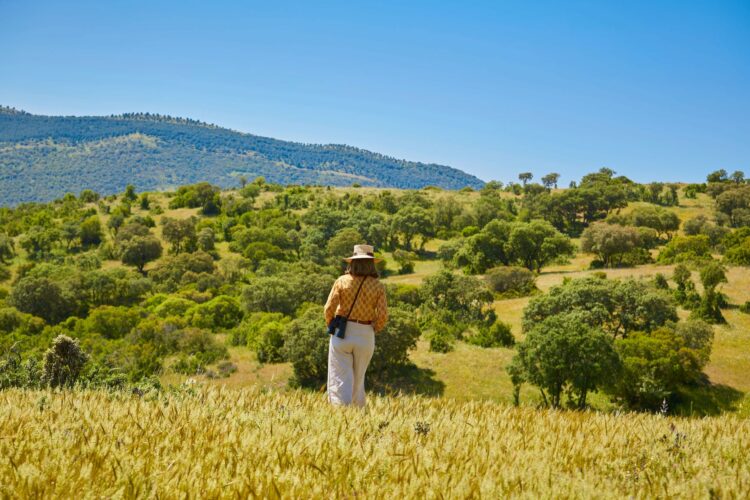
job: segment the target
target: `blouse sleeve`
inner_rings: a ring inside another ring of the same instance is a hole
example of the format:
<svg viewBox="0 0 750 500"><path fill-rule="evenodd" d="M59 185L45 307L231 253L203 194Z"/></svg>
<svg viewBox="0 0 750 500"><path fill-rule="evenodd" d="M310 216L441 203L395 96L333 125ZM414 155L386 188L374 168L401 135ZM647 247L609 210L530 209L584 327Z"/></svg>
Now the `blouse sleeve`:
<svg viewBox="0 0 750 500"><path fill-rule="evenodd" d="M377 302L376 309L376 318L373 327L376 333L377 332L381 331L385 326L388 320L388 311L386 295L385 291L385 287L380 286L380 291Z"/></svg>
<svg viewBox="0 0 750 500"><path fill-rule="evenodd" d="M339 285L338 279L334 284L330 292L326 303L324 307L324 313L326 325L328 325L335 316L336 311L340 302Z"/></svg>

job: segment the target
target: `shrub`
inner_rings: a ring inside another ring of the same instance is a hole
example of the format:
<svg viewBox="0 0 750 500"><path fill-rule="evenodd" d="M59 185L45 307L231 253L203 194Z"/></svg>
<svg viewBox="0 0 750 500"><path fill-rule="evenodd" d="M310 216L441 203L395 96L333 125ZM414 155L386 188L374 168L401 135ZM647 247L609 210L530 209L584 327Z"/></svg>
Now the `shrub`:
<svg viewBox="0 0 750 500"><path fill-rule="evenodd" d="M463 239L455 239L442 244L438 249L437 254L437 258L441 260L444 264L452 266L457 253L459 252L463 245Z"/></svg>
<svg viewBox="0 0 750 500"><path fill-rule="evenodd" d="M653 277L653 282L654 286L658 289L667 290L669 289L669 285L667 279L664 274L660 273L658 273Z"/></svg>
<svg viewBox="0 0 750 500"><path fill-rule="evenodd" d="M451 352L454 348L456 338L452 328L444 324L435 324L431 330L428 337L429 341L429 350L432 352L444 353Z"/></svg>
<svg viewBox="0 0 750 500"><path fill-rule="evenodd" d="M42 378L42 373L38 364L35 358L30 358L23 362L20 352L22 350L15 344L8 351L4 359L0 359L0 390L13 387L26 388L37 388Z"/></svg>
<svg viewBox="0 0 750 500"><path fill-rule="evenodd" d="M487 348L494 347L512 347L515 343L515 339L512 333L510 325L500 321L497 321L489 327L484 327L479 329L478 333L467 338L467 341L472 344Z"/></svg>
<svg viewBox="0 0 750 500"><path fill-rule="evenodd" d="M173 367L176 372L187 374L194 374L201 373L205 370L205 366L221 359L225 359L228 355L226 347L216 342L214 338L210 333L200 329L194 328L187 328L181 332L178 342L178 347L182 355Z"/></svg>
<svg viewBox="0 0 750 500"><path fill-rule="evenodd" d="M413 308L419 307L423 302L419 286L415 285L401 284L386 284L386 294L390 305L398 305L402 307Z"/></svg>
<svg viewBox="0 0 750 500"><path fill-rule="evenodd" d="M409 364L408 352L415 348L421 332L415 320L412 312L401 308L392 306L389 310L389 320L384 329L376 335L375 351L368 370L368 376L382 378L386 377L391 369Z"/></svg>
<svg viewBox="0 0 750 500"><path fill-rule="evenodd" d="M418 256L412 252L398 249L393 252L393 259L399 266L398 270L398 274L408 274L414 272L414 262Z"/></svg>
<svg viewBox="0 0 750 500"><path fill-rule="evenodd" d="M65 335L58 335L52 342L52 344L46 352L44 356L43 373L43 380L52 387L71 386L78 380L80 373L88 359L88 355L81 350L77 339L72 339Z"/></svg>
<svg viewBox="0 0 750 500"><path fill-rule="evenodd" d="M11 278L12 274L9 268L6 266L0 264L0 282L6 281L7 280Z"/></svg>
<svg viewBox="0 0 750 500"><path fill-rule="evenodd" d="M728 248L725 255L727 262L737 265L746 266L750 266L750 237L746 237L740 244Z"/></svg>
<svg viewBox="0 0 750 500"><path fill-rule="evenodd" d="M45 325L43 320L30 314L21 312L12 307L4 307L0 309L0 332L8 334L8 333L15 332L25 335L35 335L43 331Z"/></svg>
<svg viewBox="0 0 750 500"><path fill-rule="evenodd" d="M651 333L636 332L624 339L618 339L615 345L622 362L621 374L607 391L632 409L658 409L664 400L672 396L678 389L681 384L695 382L701 378L701 370L709 358L713 333L710 326L704 323L690 322L678 326L670 325L658 329Z"/></svg>
<svg viewBox="0 0 750 500"><path fill-rule="evenodd" d="M256 352L259 363L272 363L284 361L283 354L285 324L282 322L270 322L262 325L258 330L256 338Z"/></svg>
<svg viewBox="0 0 750 500"><path fill-rule="evenodd" d="M743 304L739 308L741 312L748 314L750 314L750 299Z"/></svg>
<svg viewBox="0 0 750 500"><path fill-rule="evenodd" d="M334 281L330 275L316 274L282 273L275 276L267 276L253 278L244 288L242 294L242 303L247 312L280 312L291 316L302 302L324 303Z"/></svg>
<svg viewBox="0 0 750 500"><path fill-rule="evenodd" d="M133 308L108 306L102 306L91 311L89 315L84 321L85 327L88 332L92 332L100 334L105 338L114 339L122 338L126 335L137 325L141 318L138 310Z"/></svg>
<svg viewBox="0 0 750 500"><path fill-rule="evenodd" d="M487 272L485 279L490 289L499 294L506 295L523 296L528 295L536 289L534 274L526 268L513 266L505 266L491 269Z"/></svg>
<svg viewBox="0 0 750 500"><path fill-rule="evenodd" d="M183 316L190 309L195 306L195 302L179 297L169 297L161 302L160 304L153 309L154 314L160 317L165 318L171 316Z"/></svg>
<svg viewBox="0 0 750 500"><path fill-rule="evenodd" d="M659 262L668 263L666 264L684 262L694 260L704 260L710 258L710 254L711 248L708 236L702 235L692 236L676 236L668 243L660 253L658 258Z"/></svg>
<svg viewBox="0 0 750 500"><path fill-rule="evenodd" d="M307 387L318 388L326 382L329 338L325 333L324 325L321 316L320 310L310 308L287 326L284 337L283 357L292 364L294 372L293 385Z"/></svg>
<svg viewBox="0 0 750 500"><path fill-rule="evenodd" d="M238 325L242 318L243 314L239 303L235 298L224 295L220 295L202 304L195 305L189 310L186 313L187 320L195 327L207 329L214 331L224 330L233 328Z"/></svg>

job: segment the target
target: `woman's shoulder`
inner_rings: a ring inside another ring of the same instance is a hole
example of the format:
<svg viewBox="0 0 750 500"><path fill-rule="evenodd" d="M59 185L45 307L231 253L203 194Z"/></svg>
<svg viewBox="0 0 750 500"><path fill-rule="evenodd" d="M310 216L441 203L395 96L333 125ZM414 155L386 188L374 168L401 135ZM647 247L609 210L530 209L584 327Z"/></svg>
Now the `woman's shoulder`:
<svg viewBox="0 0 750 500"><path fill-rule="evenodd" d="M336 283L342 286L352 286L355 282L358 284L360 280L351 275L347 273L340 276L336 279ZM366 279L368 283L368 287L374 286L385 289L385 287L377 277L367 276Z"/></svg>

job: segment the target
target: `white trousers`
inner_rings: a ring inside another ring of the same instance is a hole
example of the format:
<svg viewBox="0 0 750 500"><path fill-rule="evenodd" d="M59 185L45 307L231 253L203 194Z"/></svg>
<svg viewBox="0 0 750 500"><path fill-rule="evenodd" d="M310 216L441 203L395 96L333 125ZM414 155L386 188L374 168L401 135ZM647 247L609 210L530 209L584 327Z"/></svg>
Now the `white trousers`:
<svg viewBox="0 0 750 500"><path fill-rule="evenodd" d="M374 338L375 334L372 326L351 322L347 324L344 340L334 335L330 337L328 363L328 379L327 388L329 403L336 405L353 405L361 407L365 407L365 373L373 354L375 345Z"/></svg>

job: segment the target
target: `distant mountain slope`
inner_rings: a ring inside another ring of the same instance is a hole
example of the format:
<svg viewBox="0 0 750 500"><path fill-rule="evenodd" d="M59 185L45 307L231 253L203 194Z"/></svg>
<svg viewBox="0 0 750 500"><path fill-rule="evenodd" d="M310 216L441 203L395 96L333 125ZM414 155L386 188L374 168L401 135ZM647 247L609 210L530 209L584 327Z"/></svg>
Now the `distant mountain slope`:
<svg viewBox="0 0 750 500"><path fill-rule="evenodd" d="M204 180L222 186L236 185L238 176L263 176L270 182L307 184L350 185L355 182L368 186L419 188L430 185L453 189L469 186L477 188L484 184L480 179L452 167L400 160L350 146L303 144L246 134L192 120L147 114L130 114L106 117L64 117L35 115L0 106L0 204L5 205L28 201L44 201L87 188L106 194L122 191L129 182L141 190L161 189Z"/></svg>

